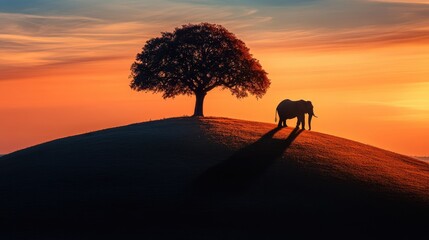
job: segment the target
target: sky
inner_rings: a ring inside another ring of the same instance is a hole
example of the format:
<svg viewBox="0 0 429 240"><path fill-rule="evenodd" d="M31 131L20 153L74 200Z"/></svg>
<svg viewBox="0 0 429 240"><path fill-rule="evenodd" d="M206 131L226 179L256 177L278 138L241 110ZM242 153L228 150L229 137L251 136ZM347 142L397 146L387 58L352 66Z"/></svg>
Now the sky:
<svg viewBox="0 0 429 240"><path fill-rule="evenodd" d="M244 41L254 56L268 73L271 85L263 99L252 97L237 99L227 90L214 89L205 97L204 110L205 116L216 116L274 123L275 108L280 101L287 98L294 100L304 99L312 101L319 118L313 119L312 130L350 139L406 155L419 156L429 155L429 38L429 0L265 0L193 0L183 1L163 0L149 1L127 0L34 0L30 1L0 0L0 154L8 153L50 140L101 129L151 120L192 115L195 102L194 97L182 96L165 100L158 94L135 92L129 88L130 66L147 40L184 24L206 22L220 24ZM297 120L287 120L292 127Z"/></svg>

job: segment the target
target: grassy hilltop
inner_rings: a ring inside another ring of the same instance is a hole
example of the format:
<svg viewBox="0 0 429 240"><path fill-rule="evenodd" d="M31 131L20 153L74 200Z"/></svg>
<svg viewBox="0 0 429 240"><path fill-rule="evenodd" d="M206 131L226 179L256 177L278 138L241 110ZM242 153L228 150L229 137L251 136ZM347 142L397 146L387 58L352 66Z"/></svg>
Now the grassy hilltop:
<svg viewBox="0 0 429 240"><path fill-rule="evenodd" d="M325 236L350 238L391 236L418 239L428 239L429 195L429 164L412 158L352 141L312 131L303 131L290 128L278 129L272 124L221 118L172 118L103 130L56 140L25 149L3 156L0 160L0 189L2 193L0 200L0 237L76 238L142 237L176 239L271 239L297 236L301 238Z"/></svg>

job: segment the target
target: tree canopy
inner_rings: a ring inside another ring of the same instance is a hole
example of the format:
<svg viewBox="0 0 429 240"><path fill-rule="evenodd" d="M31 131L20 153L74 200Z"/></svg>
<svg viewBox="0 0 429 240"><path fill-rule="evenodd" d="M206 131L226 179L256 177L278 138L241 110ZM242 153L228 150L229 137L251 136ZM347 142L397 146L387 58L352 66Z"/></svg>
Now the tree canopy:
<svg viewBox="0 0 429 240"><path fill-rule="evenodd" d="M246 97L250 94L260 98L265 94L270 84L266 73L257 59L253 58L244 42L240 40L221 25L206 23L199 24L190 24L177 28L172 32L163 32L160 37L153 38L147 41L142 50L137 56L131 67L131 88L138 91L152 91L156 93L162 93L164 98L170 98L182 94L196 96L196 103L193 116L203 116L203 102L207 92L217 87L228 89L238 98Z"/></svg>

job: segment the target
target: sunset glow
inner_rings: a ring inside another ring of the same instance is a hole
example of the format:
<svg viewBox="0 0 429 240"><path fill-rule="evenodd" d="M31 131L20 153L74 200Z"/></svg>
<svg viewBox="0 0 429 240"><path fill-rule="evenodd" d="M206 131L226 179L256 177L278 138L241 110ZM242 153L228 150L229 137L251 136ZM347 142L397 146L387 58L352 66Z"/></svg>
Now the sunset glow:
<svg viewBox="0 0 429 240"><path fill-rule="evenodd" d="M0 155L53 139L105 128L164 118L191 115L195 102L194 97L183 96L165 100L158 94L135 92L129 88L130 65L147 40L184 24L206 22L221 24L244 41L269 75L272 84L264 97L258 100L251 96L244 99L237 99L227 90L216 89L208 93L204 106L205 115L252 120L273 123L275 108L280 101L287 98L312 100L318 119L313 119L312 130L350 139L407 155L429 155L429 34L429 1L386 0L380 1L353 0L289 1L217 0L195 1L103 1L99 0L81 1L6 1L0 0Z"/></svg>

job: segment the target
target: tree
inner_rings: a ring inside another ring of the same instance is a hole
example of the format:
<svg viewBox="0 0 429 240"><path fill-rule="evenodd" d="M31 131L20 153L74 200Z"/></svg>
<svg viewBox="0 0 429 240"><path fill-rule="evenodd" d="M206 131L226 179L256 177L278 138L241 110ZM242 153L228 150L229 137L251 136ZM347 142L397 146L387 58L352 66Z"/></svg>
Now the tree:
<svg viewBox="0 0 429 240"><path fill-rule="evenodd" d="M228 89L238 98L248 97L248 93L260 98L264 95L271 82L257 59L253 58L244 42L240 40L221 25L206 23L184 25L173 32L163 32L160 37L153 38L147 41L143 48L141 53L137 54L135 62L131 65L130 86L133 90L142 91L163 92L163 98L173 98L180 94L196 96L196 102L193 116L203 116L203 104L206 93L217 87Z"/></svg>

